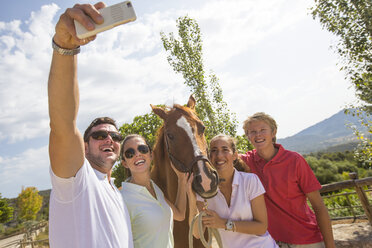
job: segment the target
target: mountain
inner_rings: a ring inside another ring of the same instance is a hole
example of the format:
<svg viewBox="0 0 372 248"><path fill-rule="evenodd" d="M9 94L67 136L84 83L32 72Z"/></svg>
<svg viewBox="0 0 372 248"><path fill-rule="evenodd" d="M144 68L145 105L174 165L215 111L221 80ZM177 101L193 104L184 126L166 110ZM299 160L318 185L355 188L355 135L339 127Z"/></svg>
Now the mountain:
<svg viewBox="0 0 372 248"><path fill-rule="evenodd" d="M278 139L278 143L283 145L286 149L295 151L304 154L325 150L328 151L338 151L351 150L357 145L358 141L352 130L352 129L347 126L354 125L360 128L359 119L350 115L344 114L343 110L334 115L292 136L282 139Z"/></svg>

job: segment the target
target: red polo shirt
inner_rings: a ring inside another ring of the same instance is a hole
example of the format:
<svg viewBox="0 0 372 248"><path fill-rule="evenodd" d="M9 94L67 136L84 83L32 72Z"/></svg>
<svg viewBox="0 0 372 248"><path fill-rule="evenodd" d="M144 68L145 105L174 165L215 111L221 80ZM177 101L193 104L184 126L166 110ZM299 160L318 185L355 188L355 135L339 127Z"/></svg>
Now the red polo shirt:
<svg viewBox="0 0 372 248"><path fill-rule="evenodd" d="M257 174L265 188L265 200L268 213L268 231L275 240L293 244L308 244L320 242L323 240L320 230L317 224L316 217L314 213L307 204L306 194L320 189L321 186L310 167L302 156L298 153L286 150L279 144L274 145L279 149L274 158L267 162L259 156L256 150L250 151L243 155L240 155L241 159L250 167L252 173Z"/></svg>

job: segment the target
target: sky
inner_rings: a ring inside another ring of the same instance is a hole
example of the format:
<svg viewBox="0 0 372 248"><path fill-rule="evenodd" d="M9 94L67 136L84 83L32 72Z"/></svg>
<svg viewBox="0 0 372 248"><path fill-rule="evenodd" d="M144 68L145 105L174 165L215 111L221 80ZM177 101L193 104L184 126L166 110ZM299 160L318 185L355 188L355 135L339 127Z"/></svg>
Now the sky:
<svg viewBox="0 0 372 248"><path fill-rule="evenodd" d="M81 48L81 52L78 56L78 75L80 90L80 105L77 124L82 133L94 118L100 116L111 116L120 124L132 122L133 117L151 112L150 104L165 104L170 106L174 103L185 104L191 92L183 83L182 76L174 72L167 61L167 53L162 47L160 33L176 32L176 21L178 17L187 15L198 22L202 34L205 71L216 75L223 90L223 96L231 112L235 113L239 122L238 133L243 134L242 123L249 115L263 111L273 116L278 124L278 139L291 136L331 116L356 100L353 88L340 70L339 58L331 46L337 45L337 38L321 28L320 23L311 17L310 8L315 2L304 0L187 0L165 0L161 1L131 0L137 15L136 21L99 34L95 41ZM49 124L47 96L47 83L52 52L51 43L56 22L65 9L74 5L75 1L19 0L11 1L1 0L0 19L0 194L8 198L17 197L23 187L35 186L40 190L50 189L48 146ZM110 0L105 3L111 5L120 2Z"/></svg>

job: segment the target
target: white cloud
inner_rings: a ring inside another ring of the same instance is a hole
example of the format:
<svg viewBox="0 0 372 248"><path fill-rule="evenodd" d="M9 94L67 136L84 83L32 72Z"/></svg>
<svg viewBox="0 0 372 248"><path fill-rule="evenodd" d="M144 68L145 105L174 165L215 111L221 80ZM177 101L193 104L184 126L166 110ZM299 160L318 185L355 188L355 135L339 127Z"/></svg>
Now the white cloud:
<svg viewBox="0 0 372 248"><path fill-rule="evenodd" d="M2 107L0 111L0 138L5 138L12 143L47 134L47 103L46 92L47 72L49 68L50 60L50 40L53 30L52 20L59 7L54 4L43 6L40 11L31 13L30 19L25 22L27 29L26 31L20 31L21 21L13 21L9 23L5 23L0 30L0 47L5 47L1 52L2 59L0 65L0 87L3 89L0 92L0 104Z"/></svg>
<svg viewBox="0 0 372 248"><path fill-rule="evenodd" d="M227 60L237 55L246 51L253 46L265 39L269 39L274 34L278 33L295 25L306 17L306 11L307 1L291 1L291 4L284 0L258 1L248 1L244 0L230 1L226 0L224 1L210 1L200 9L195 9L190 12L199 22L202 29L203 37L205 41L204 46L206 47L205 52L207 64L215 67Z"/></svg>
<svg viewBox="0 0 372 248"><path fill-rule="evenodd" d="M0 183L1 193L3 197L12 198L17 196L21 191L22 186L28 187L31 186L35 186L40 190L49 189L51 186L49 178L49 166L48 151L47 146L37 149L29 149L18 155L13 157L0 157Z"/></svg>

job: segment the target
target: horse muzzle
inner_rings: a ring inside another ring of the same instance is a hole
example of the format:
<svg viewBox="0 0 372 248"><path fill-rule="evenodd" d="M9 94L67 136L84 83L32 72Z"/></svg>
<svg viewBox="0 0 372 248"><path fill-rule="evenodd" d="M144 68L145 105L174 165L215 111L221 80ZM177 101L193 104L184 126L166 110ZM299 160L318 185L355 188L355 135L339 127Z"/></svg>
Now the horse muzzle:
<svg viewBox="0 0 372 248"><path fill-rule="evenodd" d="M200 162L193 168L194 178L192 184L192 186L193 190L203 198L206 199L214 197L217 194L219 181L219 177L217 171L207 164L207 162L203 161L201 166Z"/></svg>

